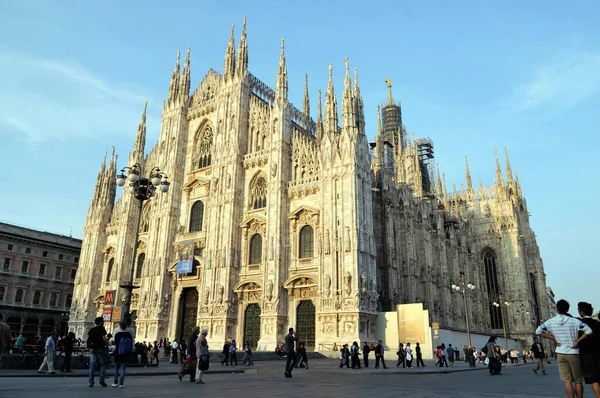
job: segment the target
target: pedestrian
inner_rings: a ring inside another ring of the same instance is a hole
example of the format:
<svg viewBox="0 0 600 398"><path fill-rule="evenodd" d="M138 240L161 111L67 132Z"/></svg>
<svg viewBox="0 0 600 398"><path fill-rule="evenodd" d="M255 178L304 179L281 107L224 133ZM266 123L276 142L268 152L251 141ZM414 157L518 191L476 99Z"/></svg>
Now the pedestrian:
<svg viewBox="0 0 600 398"><path fill-rule="evenodd" d="M126 372L126 363L130 358L133 351L134 343L132 334L127 329L127 325L124 321L119 324L120 330L115 334L114 339L115 346L114 355L115 364L114 377L112 387L124 388L124 380Z"/></svg>
<svg viewBox="0 0 600 398"><path fill-rule="evenodd" d="M502 364L500 356L500 352L499 348L496 344L496 336L491 336L488 341L483 351L486 355L486 360L488 367L490 375L501 375L501 368Z"/></svg>
<svg viewBox="0 0 600 398"><path fill-rule="evenodd" d="M46 340L45 345L45 354L44 359L37 373L44 373L43 368L46 366L48 370L48 374L52 375L56 374L55 373L53 365L56 351L55 333L54 330Z"/></svg>
<svg viewBox="0 0 600 398"><path fill-rule="evenodd" d="M531 350L537 363L536 368L532 369L534 373L538 374L536 373L541 369L543 375L546 375L544 364L544 349L539 340L539 337L535 336L533 346L532 344Z"/></svg>
<svg viewBox="0 0 600 398"><path fill-rule="evenodd" d="M178 364L178 354L179 344L175 338L171 345L172 353L172 359L171 363L176 364Z"/></svg>
<svg viewBox="0 0 600 398"><path fill-rule="evenodd" d="M296 364L295 344L298 340L294 332L294 328L289 328L288 333L285 338L285 347L287 359L286 360L286 366L284 374L287 378L292 378L292 371Z"/></svg>
<svg viewBox="0 0 600 398"><path fill-rule="evenodd" d="M380 360L384 369L387 369L384 358L384 347L382 343L382 340L379 340L377 345L375 348L375 352L376 362L375 369L379 367Z"/></svg>
<svg viewBox="0 0 600 398"><path fill-rule="evenodd" d="M364 365L367 369L368 367L368 363L369 355L371 350L367 342L365 342L363 348L362 347Z"/></svg>
<svg viewBox="0 0 600 398"><path fill-rule="evenodd" d="M249 341L246 341L245 348L246 346L245 351L242 363L242 365L246 364L248 366L252 366L253 364L252 355L252 350L251 345Z"/></svg>
<svg viewBox="0 0 600 398"><path fill-rule="evenodd" d="M591 304L586 302L578 302L578 310L581 321L592 329L593 334L582 341L579 346L581 365L585 383L590 384L594 393L596 398L600 398L600 323L596 319L592 318L593 308Z"/></svg>
<svg viewBox="0 0 600 398"><path fill-rule="evenodd" d="M209 366L209 358L210 356L207 342L206 337L208 333L207 329L203 328L195 342L196 356L198 359L196 370L195 381L196 384L206 384L202 379L202 371L207 370Z"/></svg>
<svg viewBox="0 0 600 398"><path fill-rule="evenodd" d="M229 346L229 350L230 366L234 366L234 362L236 367L238 365L237 358L237 348L236 341L234 340L232 340L230 345Z"/></svg>
<svg viewBox="0 0 600 398"><path fill-rule="evenodd" d="M568 313L570 306L566 300L561 299L556 304L557 315L543 323L538 327L535 333L541 337L553 340L557 346L555 350L558 356L558 365L560 378L564 385L568 397L583 397L583 375L580 360L578 347L580 342L592 333L592 329L580 320L572 317ZM579 338L578 337L579 332L583 332Z"/></svg>
<svg viewBox="0 0 600 398"><path fill-rule="evenodd" d="M95 325L88 333L87 346L90 350L89 355L90 355L89 376L89 387L93 387L95 383L95 370L99 361L100 371L99 384L103 387L108 386L105 382L106 370L107 337L107 333L103 325L103 317L98 317L94 321Z"/></svg>
<svg viewBox="0 0 600 398"><path fill-rule="evenodd" d="M359 356L359 351L360 349L358 343L354 341L351 347L351 365L352 369L356 368L361 369L361 366Z"/></svg>
<svg viewBox="0 0 600 398"><path fill-rule="evenodd" d="M416 359L417 363L417 367L421 367L419 366L425 367L425 365L423 361L421 349L420 344L421 343L417 342L415 347Z"/></svg>
<svg viewBox="0 0 600 398"><path fill-rule="evenodd" d="M408 344L407 342L405 351L406 355L406 367L408 368L412 368L412 362L413 358L412 349L409 342Z"/></svg>
<svg viewBox="0 0 600 398"><path fill-rule="evenodd" d="M188 353L187 358L189 360L193 360L197 361L198 357L197 356L196 343L195 345L197 339L200 334L200 328L196 325L192 330L192 332L188 339L187 345L188 349ZM195 372L190 372L190 382L195 382ZM180 373L179 378L181 382L182 376ZM197 362L196 365L197 368Z"/></svg>
<svg viewBox="0 0 600 398"><path fill-rule="evenodd" d="M222 365L229 366L230 345L230 339L228 338L225 342L223 346L222 354L224 355L224 359L221 362Z"/></svg>
<svg viewBox="0 0 600 398"><path fill-rule="evenodd" d="M450 367L453 367L454 361L455 360L454 349L450 343L446 350L447 358L450 363Z"/></svg>
<svg viewBox="0 0 600 398"><path fill-rule="evenodd" d="M70 373L72 372L71 367L71 362L72 354L76 337L73 332L69 332L66 337L62 340L65 358L61 367L61 372L65 372Z"/></svg>
<svg viewBox="0 0 600 398"><path fill-rule="evenodd" d="M403 343L400 343L398 348L397 355L398 360L397 364L397 368L399 368L401 364L404 369L406 366L406 351L405 351Z"/></svg>

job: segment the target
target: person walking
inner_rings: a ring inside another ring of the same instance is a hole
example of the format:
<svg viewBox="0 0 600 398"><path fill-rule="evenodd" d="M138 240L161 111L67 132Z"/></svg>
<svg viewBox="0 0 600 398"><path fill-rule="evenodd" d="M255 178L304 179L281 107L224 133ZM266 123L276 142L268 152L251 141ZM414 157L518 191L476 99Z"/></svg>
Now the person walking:
<svg viewBox="0 0 600 398"><path fill-rule="evenodd" d="M412 368L412 362L413 358L412 349L409 342L406 345L405 352L406 356L405 357L406 363L406 367L408 368Z"/></svg>
<svg viewBox="0 0 600 398"><path fill-rule="evenodd" d="M43 369L46 365L49 375L54 375L55 371L53 366L56 350L56 343L54 339L55 335L54 330L46 340L45 345L45 354L44 359L37 373L44 373Z"/></svg>
<svg viewBox="0 0 600 398"><path fill-rule="evenodd" d="M382 342L382 340L379 340L377 345L375 348L375 352L376 362L375 369L379 367L380 360L384 369L387 369L384 358L384 348Z"/></svg>
<svg viewBox="0 0 600 398"><path fill-rule="evenodd" d="M538 374L538 371L541 369L543 375L546 375L544 364L544 349L537 336L535 336L533 345L531 346L531 350L533 354L535 361L536 359L537 364L536 368L532 369L534 373Z"/></svg>
<svg viewBox="0 0 600 398"><path fill-rule="evenodd" d="M65 357L63 363L61 367L61 372L65 372L70 373L72 372L71 367L71 362L72 354L76 337L73 332L69 332L66 337L62 340Z"/></svg>
<svg viewBox="0 0 600 398"><path fill-rule="evenodd" d="M89 381L89 387L93 387L95 383L95 370L99 361L100 371L99 384L103 387L107 387L106 382L105 384L106 370L107 337L107 333L103 325L103 317L98 317L94 321L95 325L88 333L87 345L90 350Z"/></svg>
<svg viewBox="0 0 600 398"><path fill-rule="evenodd" d="M198 356L197 358L196 341L200 333L200 329L197 325L192 330L192 332L188 339L187 343L188 351L187 360L196 360L197 362ZM195 372L190 372L190 382L195 382ZM182 376L180 373L179 376L181 382ZM197 363L196 366L197 368Z"/></svg>
<svg viewBox="0 0 600 398"><path fill-rule="evenodd" d="M415 348L417 368L418 367L422 366L425 367L425 365L423 361L421 349L419 342L417 342Z"/></svg>
<svg viewBox="0 0 600 398"><path fill-rule="evenodd" d="M199 337L195 340L196 356L198 359L198 363L196 368L195 383L198 384L206 384L202 379L202 368L204 364L208 365L210 355L206 338L208 332L206 328L201 330Z"/></svg>
<svg viewBox="0 0 600 398"><path fill-rule="evenodd" d="M230 345L230 340L229 339L224 343L222 353L224 355L224 359L221 361L221 365L229 366Z"/></svg>
<svg viewBox="0 0 600 398"><path fill-rule="evenodd" d="M454 347L453 349L452 344L448 344L450 345L446 348L446 356L448 360L450 363L450 367L453 367L455 358L454 351Z"/></svg>
<svg viewBox="0 0 600 398"><path fill-rule="evenodd" d="M132 334L127 329L127 325L124 321L119 324L120 330L115 334L114 339L115 346L114 355L115 365L114 378L112 387L124 388L124 380L126 372L126 363L133 352L134 343Z"/></svg>
<svg viewBox="0 0 600 398"><path fill-rule="evenodd" d="M543 323L537 328L535 333L541 337L555 341L558 360L559 376L564 385L568 398L583 397L583 375L580 361L578 344L584 339L593 333L591 328L580 320L572 317L568 313L570 306L566 300L561 299L556 304L557 315ZM582 334L578 337L580 331Z"/></svg>
<svg viewBox="0 0 600 398"><path fill-rule="evenodd" d="M296 365L295 344L298 340L294 332L294 328L289 328L289 331L285 338L286 360L286 366L284 374L286 378L292 378L292 371Z"/></svg>
<svg viewBox="0 0 600 398"><path fill-rule="evenodd" d="M236 366L238 365L237 356L237 348L236 341L234 340L232 340L230 346L229 345L229 350L230 366Z"/></svg>

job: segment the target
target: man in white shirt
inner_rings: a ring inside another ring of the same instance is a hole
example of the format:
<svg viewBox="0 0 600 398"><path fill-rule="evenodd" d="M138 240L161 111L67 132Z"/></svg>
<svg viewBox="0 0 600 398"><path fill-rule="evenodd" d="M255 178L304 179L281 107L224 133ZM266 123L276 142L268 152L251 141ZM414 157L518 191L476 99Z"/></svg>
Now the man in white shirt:
<svg viewBox="0 0 600 398"><path fill-rule="evenodd" d="M591 328L578 319L571 317L568 313L570 306L566 300L559 300L556 304L557 315L542 324L537 328L536 333L542 337L554 340L557 346L556 351L558 355L558 363L560 379L564 382L566 393L569 398L574 398L576 393L578 398L583 396L583 377L579 355L578 344L585 338L592 333ZM584 333L578 339L578 334L581 330Z"/></svg>

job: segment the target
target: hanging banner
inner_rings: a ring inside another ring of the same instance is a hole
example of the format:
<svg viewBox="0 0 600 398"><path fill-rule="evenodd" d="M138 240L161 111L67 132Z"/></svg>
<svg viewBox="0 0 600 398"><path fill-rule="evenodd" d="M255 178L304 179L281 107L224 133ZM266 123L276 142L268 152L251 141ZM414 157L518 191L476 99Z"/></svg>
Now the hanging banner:
<svg viewBox="0 0 600 398"><path fill-rule="evenodd" d="M115 306L113 309L112 314L112 318L113 322L117 323L121 321L122 313L122 306Z"/></svg>
<svg viewBox="0 0 600 398"><path fill-rule="evenodd" d="M193 270L194 253L195 245L195 241L193 242L183 242L178 245L178 258L176 270L176 274L190 274Z"/></svg>
<svg viewBox="0 0 600 398"><path fill-rule="evenodd" d="M110 322L112 318L112 307L106 307L103 309L103 313L102 317L104 322Z"/></svg>

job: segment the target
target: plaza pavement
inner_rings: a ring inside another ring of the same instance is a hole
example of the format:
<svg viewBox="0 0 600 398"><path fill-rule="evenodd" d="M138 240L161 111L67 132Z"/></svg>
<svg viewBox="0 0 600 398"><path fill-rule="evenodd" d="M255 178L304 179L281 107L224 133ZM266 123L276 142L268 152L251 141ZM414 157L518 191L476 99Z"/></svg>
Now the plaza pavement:
<svg viewBox="0 0 600 398"><path fill-rule="evenodd" d="M401 369L397 371L390 366L387 371L338 369L336 360L314 360L309 369L296 369L291 380L283 376L284 361L265 361L252 369L244 368L245 373L209 374L204 376L205 385L197 385L186 381L180 382L175 375L165 376L156 375L150 370L140 369L137 377L131 376L126 377L124 389L103 388L97 385L89 389L86 378L76 377L46 376L27 378L17 376L0 378L0 398L21 398L42 396L46 398L78 398L115 396L148 398L170 396L268 397L307 398L345 398L352 396L431 398L470 398L474 397L549 398L564 396L562 384L559 380L556 364L548 365L548 376L534 375L531 365L520 366L505 365L502 376L490 376L483 366L477 367L475 371L459 371L465 367L457 366L454 372L432 373L430 369ZM221 364L211 364L212 369L219 370Z"/></svg>

